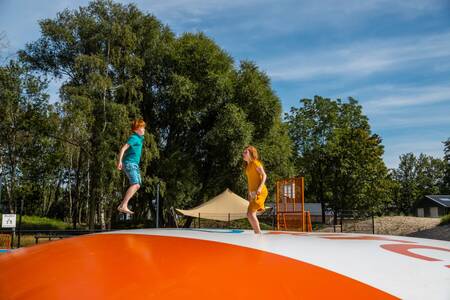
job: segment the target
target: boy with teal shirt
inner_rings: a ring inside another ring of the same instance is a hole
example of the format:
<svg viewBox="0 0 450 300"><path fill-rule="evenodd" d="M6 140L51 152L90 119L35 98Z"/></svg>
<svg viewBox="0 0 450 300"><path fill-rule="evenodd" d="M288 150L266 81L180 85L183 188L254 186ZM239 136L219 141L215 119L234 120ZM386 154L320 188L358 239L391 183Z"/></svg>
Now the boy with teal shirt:
<svg viewBox="0 0 450 300"><path fill-rule="evenodd" d="M132 126L132 134L129 138L126 144L122 146L119 155L117 166L118 169L124 171L129 180L130 184L121 203L118 207L118 211L123 213L130 214L135 213L128 209L128 202L140 187L141 185L141 179L139 167L144 138L145 128L145 122L141 119L133 121Z"/></svg>

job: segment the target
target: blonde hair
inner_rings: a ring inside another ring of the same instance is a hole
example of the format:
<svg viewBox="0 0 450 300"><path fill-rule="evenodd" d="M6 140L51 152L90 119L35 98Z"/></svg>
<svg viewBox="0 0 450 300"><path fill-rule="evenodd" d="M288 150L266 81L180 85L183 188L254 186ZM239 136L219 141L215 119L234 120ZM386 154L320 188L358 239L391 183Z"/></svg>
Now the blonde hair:
<svg viewBox="0 0 450 300"><path fill-rule="evenodd" d="M143 119L137 119L132 122L131 127L132 131L133 131L137 130L141 128L145 128L146 124Z"/></svg>

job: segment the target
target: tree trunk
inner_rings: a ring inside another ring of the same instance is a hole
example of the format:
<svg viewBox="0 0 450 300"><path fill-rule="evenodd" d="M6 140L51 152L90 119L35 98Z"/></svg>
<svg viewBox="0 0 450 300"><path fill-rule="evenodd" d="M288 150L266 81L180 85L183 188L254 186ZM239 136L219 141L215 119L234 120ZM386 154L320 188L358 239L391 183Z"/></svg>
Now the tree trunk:
<svg viewBox="0 0 450 300"><path fill-rule="evenodd" d="M11 186L5 185L6 187L6 194L8 199L9 213L15 213L14 210L12 198L12 195Z"/></svg>
<svg viewBox="0 0 450 300"><path fill-rule="evenodd" d="M107 230L111 230L112 219L113 211L114 204L110 204L112 205L109 205L108 209L108 213L107 217L108 223L107 221L106 228Z"/></svg>
<svg viewBox="0 0 450 300"><path fill-rule="evenodd" d="M16 167L15 162L11 167L11 175L10 186L8 195L10 211L12 213L17 213L17 200L14 194L16 182Z"/></svg>
<svg viewBox="0 0 450 300"><path fill-rule="evenodd" d="M77 217L78 213L77 213L80 201L79 202L80 196L80 175L81 171L82 153L81 149L79 149L78 154L77 164L77 168L75 180L76 180L75 185L75 196L73 199L73 204L72 219L73 229L76 229L77 221Z"/></svg>
<svg viewBox="0 0 450 300"><path fill-rule="evenodd" d="M16 166L17 168L15 152L16 146L16 134L13 134L12 143L13 144L9 146L9 154L11 170L10 179L10 185L8 199L10 211L10 213L17 213L17 202L16 197L14 197L15 186L16 182Z"/></svg>
<svg viewBox="0 0 450 300"><path fill-rule="evenodd" d="M322 218L322 222L324 225L326 221L325 212L325 208L326 210L325 204L323 186L323 179L320 180L319 189L319 201L321 205Z"/></svg>
<svg viewBox="0 0 450 300"><path fill-rule="evenodd" d="M91 230L91 231L95 229L96 205L97 201L96 200L97 190L96 181L97 180L93 179L91 192L91 196L88 200L88 220L89 230Z"/></svg>
<svg viewBox="0 0 450 300"><path fill-rule="evenodd" d="M53 203L57 203L60 192L60 190L61 184L63 180L59 174L58 175L58 183L54 194L54 198ZM65 213L62 214L65 216Z"/></svg>
<svg viewBox="0 0 450 300"><path fill-rule="evenodd" d="M101 229L104 230L106 229L106 221L105 202L105 198L103 194L102 194L100 198L100 200L98 210L98 220L99 220L101 225Z"/></svg>
<svg viewBox="0 0 450 300"><path fill-rule="evenodd" d="M69 215L71 219L73 215L73 206L72 187L71 174L73 167L73 153L71 150L70 155L70 165L68 175L68 187L69 205Z"/></svg>

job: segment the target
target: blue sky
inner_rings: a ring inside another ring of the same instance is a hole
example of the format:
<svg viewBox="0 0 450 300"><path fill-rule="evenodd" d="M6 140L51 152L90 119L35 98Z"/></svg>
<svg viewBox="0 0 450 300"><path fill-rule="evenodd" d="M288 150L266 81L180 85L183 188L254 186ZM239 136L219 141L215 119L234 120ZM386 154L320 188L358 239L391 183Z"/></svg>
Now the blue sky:
<svg viewBox="0 0 450 300"><path fill-rule="evenodd" d="M295 1L291 0L266 1L204 0L142 0L138 1L119 1L123 3L134 2L143 11L153 14L176 33L191 32L203 32L213 39L235 59L236 63L243 59L252 60L272 78L272 87L281 100L286 113L293 106L299 106L299 99L320 95L325 97L346 99L349 95L355 98L362 104L364 113L369 117L373 132L382 136L385 149L384 159L388 167L397 167L399 155L410 152L417 154L423 153L441 158L443 154L443 141L450 137L450 0L368 0L364 1L340 0ZM5 32L9 45L2 55L12 55L26 43L38 39L40 32L37 20L54 17L65 8L71 9L86 5L89 1L49 1L0 0L0 31ZM59 84L55 82L50 85L50 93L55 97Z"/></svg>

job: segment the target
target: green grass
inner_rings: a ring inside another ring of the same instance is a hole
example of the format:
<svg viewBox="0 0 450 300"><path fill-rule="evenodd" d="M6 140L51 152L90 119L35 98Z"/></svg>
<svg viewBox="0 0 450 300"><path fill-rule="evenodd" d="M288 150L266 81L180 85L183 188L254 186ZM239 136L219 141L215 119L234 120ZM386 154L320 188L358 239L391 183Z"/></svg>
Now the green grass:
<svg viewBox="0 0 450 300"><path fill-rule="evenodd" d="M439 225L443 225L450 224L450 214L448 214L442 217Z"/></svg>
<svg viewBox="0 0 450 300"><path fill-rule="evenodd" d="M26 215L22 217L22 229L27 229L32 230L36 229L49 230L61 230L70 229L71 225L60 220L43 217L35 216L26 216ZM16 223L17 228L18 226L19 220L19 216L17 216ZM0 217L1 219L1 215L0 213Z"/></svg>

